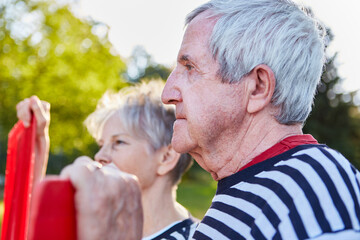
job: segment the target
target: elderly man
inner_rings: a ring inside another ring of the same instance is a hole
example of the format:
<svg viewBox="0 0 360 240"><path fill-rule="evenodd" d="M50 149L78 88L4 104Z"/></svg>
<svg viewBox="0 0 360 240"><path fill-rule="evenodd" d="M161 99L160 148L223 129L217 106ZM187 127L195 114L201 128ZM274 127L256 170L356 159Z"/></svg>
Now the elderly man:
<svg viewBox="0 0 360 240"><path fill-rule="evenodd" d="M187 16L187 27L178 56L177 65L169 77L162 96L163 103L176 105L176 118L172 143L177 152L189 152L200 165L218 181L218 189L211 206L194 234L195 239L360 239L360 174L342 155L324 145L320 145L313 137L302 133L302 127L310 112L313 99L321 75L324 58L323 28L319 28L317 22L308 16L293 3L285 0L215 0L200 6Z"/></svg>
<svg viewBox="0 0 360 240"><path fill-rule="evenodd" d="M360 239L360 174L341 154L317 142L313 137L302 133L302 127L311 110L314 95L321 76L324 58L323 28L319 28L317 22L306 14L296 5L288 0L213 0L194 10L187 18L187 27L178 56L178 63L167 81L162 97L163 103L176 105L176 119L172 144L175 150L181 153L189 152L202 167L209 172L218 183L218 189L211 206L195 232L193 239ZM64 170L63 175L71 179L77 191L75 198L78 210L78 223L79 239L133 239L142 234L134 234L142 229L140 211L129 203L140 200L134 179L106 167L101 168L87 159L81 158ZM107 204L122 200L128 203L120 206ZM138 224L128 224L137 220Z"/></svg>

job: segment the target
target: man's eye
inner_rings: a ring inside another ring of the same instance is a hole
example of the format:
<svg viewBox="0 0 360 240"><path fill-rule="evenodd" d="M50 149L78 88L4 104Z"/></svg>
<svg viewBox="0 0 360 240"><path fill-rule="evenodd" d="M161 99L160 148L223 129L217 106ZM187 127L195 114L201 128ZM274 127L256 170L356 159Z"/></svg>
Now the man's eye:
<svg viewBox="0 0 360 240"><path fill-rule="evenodd" d="M185 64L186 69L189 71L191 71L194 67L193 66L189 64Z"/></svg>

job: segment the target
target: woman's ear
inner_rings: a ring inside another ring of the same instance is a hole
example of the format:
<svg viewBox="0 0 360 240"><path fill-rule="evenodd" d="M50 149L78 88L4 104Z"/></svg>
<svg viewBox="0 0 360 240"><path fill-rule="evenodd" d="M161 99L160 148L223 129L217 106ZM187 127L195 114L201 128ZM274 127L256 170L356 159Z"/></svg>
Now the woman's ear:
<svg viewBox="0 0 360 240"><path fill-rule="evenodd" d="M250 113L255 113L260 111L266 107L270 103L275 90L276 81L275 76L271 68L264 64L260 64L253 69L249 75L251 83L251 90L247 107L247 111Z"/></svg>
<svg viewBox="0 0 360 240"><path fill-rule="evenodd" d="M169 146L162 147L162 148L158 150L160 155L158 164L157 173L159 175L165 175L175 168L175 167L178 162L180 157L180 153L177 153L170 144Z"/></svg>

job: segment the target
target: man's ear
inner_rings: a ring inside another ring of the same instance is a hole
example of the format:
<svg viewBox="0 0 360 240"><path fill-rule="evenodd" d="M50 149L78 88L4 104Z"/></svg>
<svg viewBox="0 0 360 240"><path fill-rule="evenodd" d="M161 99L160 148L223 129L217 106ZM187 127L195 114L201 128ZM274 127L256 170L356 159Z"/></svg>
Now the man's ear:
<svg viewBox="0 0 360 240"><path fill-rule="evenodd" d="M275 76L271 68L264 64L260 64L255 67L251 72L249 76L251 81L250 86L250 92L249 99L247 107L247 111L250 113L255 113L260 111L266 107L270 102L274 93L275 89L276 81Z"/></svg>
<svg viewBox="0 0 360 240"><path fill-rule="evenodd" d="M160 155L160 156L158 159L159 162L158 163L157 174L160 175L165 175L169 172L174 169L179 160L180 156L180 153L177 153L171 145L167 145L169 146L162 147L162 148L158 150Z"/></svg>

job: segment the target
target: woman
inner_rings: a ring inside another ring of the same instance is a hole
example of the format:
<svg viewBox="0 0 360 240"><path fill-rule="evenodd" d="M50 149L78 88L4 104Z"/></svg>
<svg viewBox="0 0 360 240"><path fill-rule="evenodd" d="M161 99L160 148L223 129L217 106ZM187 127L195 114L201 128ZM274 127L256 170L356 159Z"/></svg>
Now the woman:
<svg viewBox="0 0 360 240"><path fill-rule="evenodd" d="M174 107L163 105L160 98L163 87L163 83L159 81L152 81L148 83L143 83L132 87L124 88L116 94L107 93L101 98L95 111L89 115L84 123L101 148L95 156L95 160L103 165L113 164L123 171L137 176L141 190L144 220L143 231L143 239L176 239L180 236L186 239L190 238L195 229L196 224L187 210L176 201L176 189L182 175L191 165L191 158L187 155L180 155L171 147L172 126L175 119Z"/></svg>

